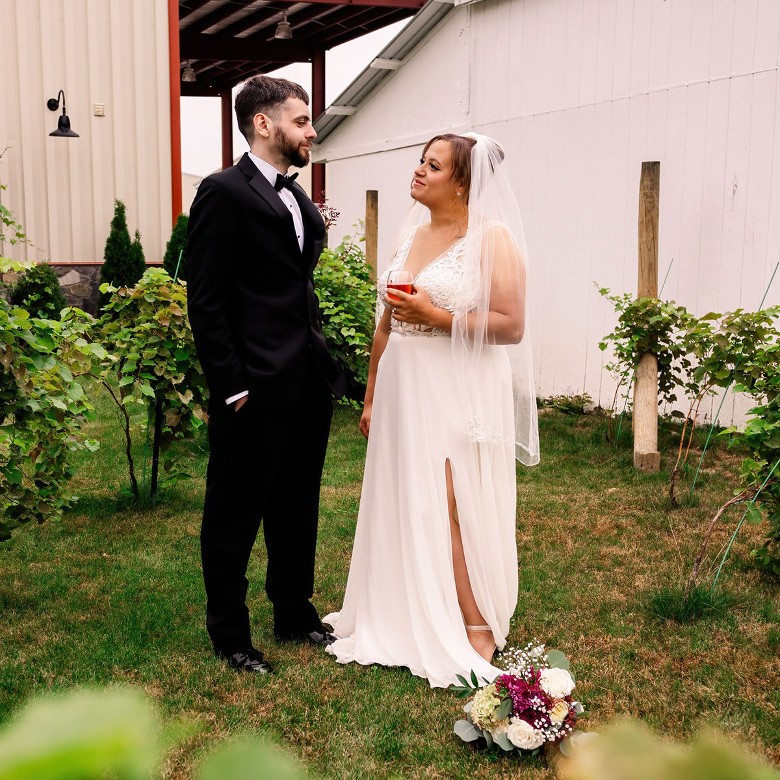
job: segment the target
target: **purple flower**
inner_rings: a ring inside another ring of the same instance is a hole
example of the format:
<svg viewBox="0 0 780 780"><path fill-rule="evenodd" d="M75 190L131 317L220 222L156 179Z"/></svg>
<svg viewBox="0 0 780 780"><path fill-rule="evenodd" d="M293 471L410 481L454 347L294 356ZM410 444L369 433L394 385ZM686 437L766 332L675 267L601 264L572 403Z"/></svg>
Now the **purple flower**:
<svg viewBox="0 0 780 780"><path fill-rule="evenodd" d="M533 682L528 681L518 676L509 674L501 675L495 682L497 688L512 699L512 715L525 721L535 728L540 729L548 728L551 724L548 713L552 707L552 699L538 686L539 674L532 669L530 677Z"/></svg>

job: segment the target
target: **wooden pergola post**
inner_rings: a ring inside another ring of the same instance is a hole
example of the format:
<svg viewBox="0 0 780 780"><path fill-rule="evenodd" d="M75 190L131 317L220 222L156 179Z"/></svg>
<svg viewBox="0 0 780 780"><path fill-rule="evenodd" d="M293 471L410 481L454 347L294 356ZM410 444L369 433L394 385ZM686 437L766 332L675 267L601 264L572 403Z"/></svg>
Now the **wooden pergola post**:
<svg viewBox="0 0 780 780"><path fill-rule="evenodd" d="M324 49L317 49L314 53L312 61L312 112L312 120L324 113L326 106L325 102L326 58ZM325 198L325 163L312 163L312 172L311 197L315 203Z"/></svg>
<svg viewBox="0 0 780 780"><path fill-rule="evenodd" d="M232 90L227 90L220 93L221 116L221 157L223 170L233 165L233 148L232 125L233 106L232 105Z"/></svg>
<svg viewBox="0 0 780 780"><path fill-rule="evenodd" d="M374 190L366 190L366 199L365 230L366 261L371 269L373 278L376 278L378 255L378 191Z"/></svg>
<svg viewBox="0 0 780 780"><path fill-rule="evenodd" d="M660 453L658 449L658 372L656 355L646 352L640 358L636 371L634 390L634 413L633 417L634 439L634 467L642 470L655 472L660 470ZM660 162L642 162L639 198L638 235L638 298L647 297L658 298L658 246L660 179Z"/></svg>
<svg viewBox="0 0 780 780"><path fill-rule="evenodd" d="M181 138L180 75L179 0L168 0L169 66L169 79L170 83L169 96L171 157L170 155L171 189L172 224L174 226L182 209L182 183Z"/></svg>

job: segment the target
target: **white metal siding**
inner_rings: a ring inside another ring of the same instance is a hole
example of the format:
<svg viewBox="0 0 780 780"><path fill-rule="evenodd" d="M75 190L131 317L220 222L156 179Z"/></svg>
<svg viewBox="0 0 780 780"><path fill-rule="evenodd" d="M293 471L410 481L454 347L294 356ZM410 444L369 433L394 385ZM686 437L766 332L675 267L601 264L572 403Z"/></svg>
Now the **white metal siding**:
<svg viewBox="0 0 780 780"><path fill-rule="evenodd" d="M603 404L610 403L615 384L603 371L605 357L596 346L615 321L609 305L594 291L594 281L619 292L636 290L638 186L642 160L661 161L659 285L672 265L663 295L684 304L695 313L757 308L780 255L780 3L775 0L488 0L454 11L446 29L461 28L470 41L470 96L465 124L496 137L507 149L507 163L524 215L531 264L530 321L535 347L539 394L588 392ZM371 114L402 118L430 100L429 75L415 63L440 58L442 70L450 67L449 42L436 33L402 71L411 90L403 97L386 86L376 94ZM337 157L345 157L358 129L364 145L381 136L358 113L327 140ZM350 184L341 181L342 162L330 164L329 181L339 193ZM380 209L408 194L380 188ZM780 303L780 278L776 278L766 304ZM386 173L390 160L380 156L369 164ZM435 120L428 123L428 135L443 129ZM395 133L403 137L406 125L401 122Z"/></svg>
<svg viewBox="0 0 780 780"><path fill-rule="evenodd" d="M512 168L526 221L533 273L531 315L537 352L538 385L543 395L584 390L608 404L614 385L602 376L603 357L596 344L614 323L609 306L593 291L593 280L618 291L635 291L638 184L642 160L661 161L660 283L672 264L663 294L699 313L758 307L780 252L778 209L780 126L777 116L780 3L688 2L589 0L492 0L472 8L475 73L497 71L505 65L504 49L514 41L522 72L508 82L522 84L506 101L491 99L489 78L474 78L472 125L506 142L520 160ZM780 279L766 301L780 303ZM565 29L565 47L559 46Z"/></svg>
<svg viewBox="0 0 780 780"><path fill-rule="evenodd" d="M328 158L327 189L329 202L343 214L337 226L330 231L330 245L336 245L344 235L353 233L353 224L365 215L365 190L379 190L379 264L386 262L401 215L411 202L409 195L412 172L418 162L422 146L435 128L437 132L450 129L465 130L468 122L470 46L465 15L455 13L449 16L437 27L430 44L417 48L397 72L385 80L356 114L343 124L318 152L318 156Z"/></svg>
<svg viewBox="0 0 780 780"><path fill-rule="evenodd" d="M140 229L147 260L160 260L171 229L170 127L168 73L168 28L166 4L157 0L0 0L0 84L3 110L0 114L0 149L10 147L0 162L0 182L9 187L0 197L26 229L37 248L3 246L3 253L14 257L47 258L56 262L101 260L116 197L126 202L130 230ZM73 130L81 136L77 139L50 138L48 134L56 128L60 112L49 112L45 102L56 95L63 88ZM105 117L93 116L93 103L105 104Z"/></svg>

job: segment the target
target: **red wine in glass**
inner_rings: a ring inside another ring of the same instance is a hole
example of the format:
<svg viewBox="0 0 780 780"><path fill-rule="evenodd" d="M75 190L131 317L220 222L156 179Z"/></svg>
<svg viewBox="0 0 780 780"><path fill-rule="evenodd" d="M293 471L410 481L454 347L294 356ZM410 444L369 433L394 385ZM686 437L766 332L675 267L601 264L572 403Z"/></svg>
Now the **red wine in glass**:
<svg viewBox="0 0 780 780"><path fill-rule="evenodd" d="M413 276L411 271L401 270L391 271L388 277L387 287L388 291L387 296L388 300L395 302L400 301L400 298L390 295L389 290L393 289L402 291L408 294L413 294L414 289L413 280Z"/></svg>

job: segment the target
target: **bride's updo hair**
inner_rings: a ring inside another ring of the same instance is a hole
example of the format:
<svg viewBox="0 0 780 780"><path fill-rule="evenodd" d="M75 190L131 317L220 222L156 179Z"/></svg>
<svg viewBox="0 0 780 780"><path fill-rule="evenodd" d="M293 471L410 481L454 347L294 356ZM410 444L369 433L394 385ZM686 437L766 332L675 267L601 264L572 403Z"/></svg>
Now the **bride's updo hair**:
<svg viewBox="0 0 780 780"><path fill-rule="evenodd" d="M471 149L476 143L475 139L449 133L434 136L428 141L423 150L423 156L433 143L440 140L448 143L451 149L453 168L452 179L457 183L463 186L467 200L471 182Z"/></svg>

